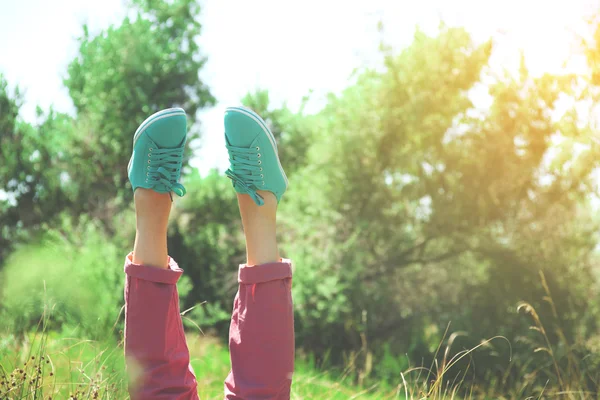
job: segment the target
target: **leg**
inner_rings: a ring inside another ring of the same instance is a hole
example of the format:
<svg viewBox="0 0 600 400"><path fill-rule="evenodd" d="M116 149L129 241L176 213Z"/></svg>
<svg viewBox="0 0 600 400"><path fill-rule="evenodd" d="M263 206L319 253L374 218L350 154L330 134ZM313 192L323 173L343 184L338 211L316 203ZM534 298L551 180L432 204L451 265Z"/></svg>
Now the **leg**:
<svg viewBox="0 0 600 400"><path fill-rule="evenodd" d="M130 165L130 178L135 190L134 195L136 214L136 238L133 252L127 256L125 263L126 282L125 287L125 352L128 371L130 375L130 395L132 400L197 400L197 383L189 362L189 355L180 315L176 283L183 272L167 254L167 227L171 204L170 190L177 189L175 182L169 182L166 177L161 180L163 188L152 185L150 177L155 165L140 157L149 157L152 152L160 154L164 160L166 151L159 147L160 138L175 136L167 130L161 130L159 124L145 123L146 129L152 128L150 142L143 148L145 137L136 143L136 154ZM161 112L159 121L165 122L168 118ZM160 167L169 169L170 164L164 163ZM139 181L149 187L136 186ZM176 112L174 118L180 117L181 112ZM146 135L146 131L142 130L140 135Z"/></svg>
<svg viewBox="0 0 600 400"><path fill-rule="evenodd" d="M167 224L171 201L168 194L160 194L147 189L140 188L135 193L137 228L134 252L127 257L125 264L126 279L125 294L126 305L125 312L125 351L128 370L131 376L130 393L132 399L156 400L163 399L197 399L196 380L189 364L189 355L180 315L176 283L183 272L172 259L167 256L166 240Z"/></svg>
<svg viewBox="0 0 600 400"><path fill-rule="evenodd" d="M231 363L231 371L225 382L225 399L230 400L289 400L294 364L294 326L291 287L292 270L290 261L279 258L276 239L276 218L277 204L287 184L287 178L284 186L277 187L280 167L269 169L269 137L259 136L252 144L253 149L266 148L256 157L246 156L238 167L228 171L238 193L238 200L246 241L247 263L240 266L238 275L239 289L234 301L229 340ZM261 181L252 186L247 185L252 179L244 175L252 160L257 162L255 168ZM245 151L235 149L229 153L235 168L236 157L244 157ZM250 132L253 125L244 125L241 132ZM227 137L229 143L234 144L236 137ZM264 187L268 190L257 190L257 185ZM254 119L241 120L252 124ZM264 126L264 134L270 134ZM233 118L239 117L234 110ZM228 125L226 116L226 134ZM272 168L278 164L271 163ZM277 156L275 151L271 155Z"/></svg>
<svg viewBox="0 0 600 400"><path fill-rule="evenodd" d="M257 206L249 195L241 194L237 194L240 213L245 235L246 243L247 265L258 265L268 263L278 262L280 258L278 252L276 236L276 219L277 201L271 192L260 192L265 201L264 206Z"/></svg>

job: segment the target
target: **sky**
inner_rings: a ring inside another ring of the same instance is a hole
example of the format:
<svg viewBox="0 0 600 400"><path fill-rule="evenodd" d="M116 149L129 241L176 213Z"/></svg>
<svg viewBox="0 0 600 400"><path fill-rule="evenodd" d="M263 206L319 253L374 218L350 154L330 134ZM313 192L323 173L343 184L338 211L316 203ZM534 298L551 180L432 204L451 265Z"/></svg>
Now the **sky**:
<svg viewBox="0 0 600 400"><path fill-rule="evenodd" d="M201 112L202 146L192 163L204 173L211 168L227 169L227 155L224 146L222 116L225 107L238 104L247 92L260 88L269 90L274 106L285 102L293 109L297 108L302 98L311 93L310 111L323 106L327 93L340 91L351 83L351 75L356 68L379 65L381 57L377 49L381 39L399 51L410 43L416 26L433 33L441 20L452 26L464 26L480 43L493 37L495 45L491 63L493 68L517 69L521 50L525 55L528 66L533 74L582 69L585 63L576 46L577 37L586 34L585 18L600 9L599 0L370 0L366 1L350 0L201 0L203 31L200 42L208 61L200 76L207 83L218 102L214 108ZM24 119L34 122L36 106L46 109L52 104L57 111L75 113L68 94L62 83L68 63L76 54L82 23L88 23L91 34L119 22L125 14L126 4L123 0L0 0L0 69L13 87L17 85L25 92ZM377 29L378 20L384 23L383 35Z"/></svg>

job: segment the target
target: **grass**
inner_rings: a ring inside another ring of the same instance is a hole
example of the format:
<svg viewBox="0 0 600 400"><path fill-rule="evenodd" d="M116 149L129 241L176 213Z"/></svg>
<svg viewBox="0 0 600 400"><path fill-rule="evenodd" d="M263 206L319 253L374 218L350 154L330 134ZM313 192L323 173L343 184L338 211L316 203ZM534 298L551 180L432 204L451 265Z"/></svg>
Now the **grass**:
<svg viewBox="0 0 600 400"><path fill-rule="evenodd" d="M296 363L292 393L291 399L363 399L368 400L394 398L398 397L390 397L390 394L374 390L370 390L341 382L327 372L320 372L310 368L306 363L301 361ZM222 346L218 340L206 337L195 336L187 338L192 356L192 363L199 385L199 394L201 399L223 399L223 382L229 371L229 357L227 349Z"/></svg>
<svg viewBox="0 0 600 400"><path fill-rule="evenodd" d="M39 333L34 332L21 339L8 335L0 338L0 400L80 399L108 399L121 400L128 399L122 344L110 341L100 342L77 338L77 331L47 332L42 328ZM425 399L446 400L467 398L488 399L544 399L549 398L582 399L599 399L597 391L587 392L565 382L567 371L562 371L555 361L550 368L558 370L560 386L554 389L547 387L534 396L511 392L509 388L502 394L502 388L470 388L468 383L461 379L449 381L444 376L461 358L468 357L476 349L460 351L453 356L449 356L453 338L451 334L444 349L438 347L439 363L429 368L416 368L402 373L397 388L381 384L364 387L355 386L346 377L351 374L316 370L302 360L297 360L291 399L309 399L341 400L346 399L380 400L391 399ZM191 360L198 382L198 392L201 399L223 399L223 381L229 371L229 357L227 348L214 337L192 334L187 336ZM570 382L575 383L571 376Z"/></svg>
<svg viewBox="0 0 600 400"><path fill-rule="evenodd" d="M72 337L73 332L32 333L20 341L11 335L0 338L0 400L32 399L112 399L119 400L128 399L122 346L117 343L101 343ZM214 338L200 335L189 335L188 340L192 363L199 384L198 392L201 399L223 399L223 382L229 371L229 357L227 348ZM360 388L337 380L327 372L320 372L310 368L306 363L297 362L291 399L362 399L366 400L400 398L394 393L387 393L371 388Z"/></svg>
<svg viewBox="0 0 600 400"><path fill-rule="evenodd" d="M380 383L357 386L352 379L361 368L351 361L348 368L340 373L315 369L311 363L297 357L291 398L296 400L309 399L325 399L329 400L356 399L370 400L403 399L453 400L468 399L547 399L600 400L600 353L591 347L581 348L581 344L569 343L558 322L558 315L543 273L541 279L547 295L545 299L553 310L554 321L546 327L535 310L529 303L521 303L518 309L531 320L532 339L519 338L531 342L532 353L520 351L518 363L511 357L501 379L492 370L484 387L474 387L466 376L474 366L472 353L496 340L505 341L502 337L492 338L471 349L454 351L451 346L459 335L445 333L434 355L434 363L427 368L418 367L399 373L397 386ZM8 334L0 337L0 400L83 399L128 399L126 375L122 343L115 339L102 341L84 340L76 328L59 332L48 330L48 313L46 309L35 331L23 337ZM216 338L195 333L188 335L191 362L197 377L200 399L223 399L223 382L229 371L229 357L227 348ZM548 330L555 332L559 340L556 344L549 339ZM465 370L455 374L449 372L466 366Z"/></svg>
<svg viewBox="0 0 600 400"><path fill-rule="evenodd" d="M562 368L553 351L544 327L533 307L525 303L519 307L531 317L533 330L540 333L546 346L537 348L536 352L542 351L548 355L548 372L554 372L557 384L536 388L520 384L508 387L502 382L479 388L473 387L465 379L467 370L452 381L445 376L462 359L469 359L474 351L487 345L489 340L472 349L459 351L452 355L451 348L456 335L451 335L441 342L437 350L434 364L428 368L413 368L400 374L398 386L394 387L382 384L361 387L353 384L350 378L352 371L338 373L320 371L301 359L297 360L291 399L325 399L330 400L361 399L365 400L408 399L452 400L469 399L525 399L530 400L556 398L563 399L600 399L596 384L591 392L582 383L586 378L600 383L600 372L594 369L582 370L583 360L576 360L574 354L567 354L568 368ZM95 341L79 339L77 330L47 331L45 317L37 330L21 338L10 335L0 336L0 400L83 399L108 399L121 400L128 399L127 384L122 343L115 341ZM198 382L199 397L206 400L223 398L223 381L229 371L229 357L227 348L216 338L199 334L189 334L188 338L191 360ZM525 381L534 375L523 370ZM536 370L541 373L539 365Z"/></svg>

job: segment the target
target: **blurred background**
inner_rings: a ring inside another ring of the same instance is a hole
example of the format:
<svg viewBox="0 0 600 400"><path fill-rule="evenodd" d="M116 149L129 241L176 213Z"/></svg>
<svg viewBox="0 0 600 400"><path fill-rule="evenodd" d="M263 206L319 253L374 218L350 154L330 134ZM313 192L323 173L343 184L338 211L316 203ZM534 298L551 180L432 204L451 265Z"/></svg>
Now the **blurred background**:
<svg viewBox="0 0 600 400"><path fill-rule="evenodd" d="M204 398L218 398L228 366L226 339L239 262L244 263L244 244L235 194L223 172L229 165L223 137L222 114L226 106L242 103L262 114L276 137L290 186L279 208L280 252L293 260L298 369L294 398L548 398L558 396L577 399L600 399L600 322L599 205L600 5L594 0L555 1L529 0L325 1L75 0L0 2L0 393L14 393L11 371L34 354L52 359L52 368L38 376L80 383L67 389L59 384L31 392L37 383L17 380L23 399L57 393L65 398L80 388L111 398L124 398L121 346L124 256L131 250L135 231L131 189L126 174L133 132L145 117L160 109L179 105L187 110L191 129L183 182L189 193L175 203L170 225L169 252L187 272L179 287L193 360ZM94 372L104 377L94 383L84 377Z"/></svg>

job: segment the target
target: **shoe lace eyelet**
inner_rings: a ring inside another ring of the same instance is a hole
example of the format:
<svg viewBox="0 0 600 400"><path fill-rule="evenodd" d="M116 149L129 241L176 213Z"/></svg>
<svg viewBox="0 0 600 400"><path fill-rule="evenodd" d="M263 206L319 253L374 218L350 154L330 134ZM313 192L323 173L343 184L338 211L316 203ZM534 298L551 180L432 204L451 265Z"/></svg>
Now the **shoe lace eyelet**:
<svg viewBox="0 0 600 400"><path fill-rule="evenodd" d="M265 184L264 180L262 183L262 186L266 185Z"/></svg>
<svg viewBox="0 0 600 400"><path fill-rule="evenodd" d="M153 151L153 148L150 148L149 150L150 152Z"/></svg>
<svg viewBox="0 0 600 400"><path fill-rule="evenodd" d="M259 152L257 156L259 159L261 156L261 155Z"/></svg>
<svg viewBox="0 0 600 400"><path fill-rule="evenodd" d="M151 157L151 153L148 153L148 157Z"/></svg>
<svg viewBox="0 0 600 400"><path fill-rule="evenodd" d="M258 160L258 163L259 165L262 164L261 160Z"/></svg>
<svg viewBox="0 0 600 400"><path fill-rule="evenodd" d="M256 148L257 151L260 151L260 147L258 145Z"/></svg>
<svg viewBox="0 0 600 400"><path fill-rule="evenodd" d="M150 160L148 160L147 163L150 164Z"/></svg>
<svg viewBox="0 0 600 400"><path fill-rule="evenodd" d="M263 168L261 166L260 169L261 173L263 170Z"/></svg>
<svg viewBox="0 0 600 400"><path fill-rule="evenodd" d="M262 178L264 178L264 175L262 174L259 176Z"/></svg>

